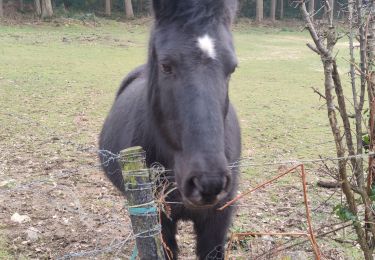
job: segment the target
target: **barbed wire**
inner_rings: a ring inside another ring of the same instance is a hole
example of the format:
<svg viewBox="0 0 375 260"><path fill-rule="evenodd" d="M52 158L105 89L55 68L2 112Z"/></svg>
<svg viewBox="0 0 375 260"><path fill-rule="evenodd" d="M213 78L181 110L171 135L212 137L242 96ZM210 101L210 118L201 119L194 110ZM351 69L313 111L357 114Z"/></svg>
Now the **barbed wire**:
<svg viewBox="0 0 375 260"><path fill-rule="evenodd" d="M110 253L117 250L122 250L120 249L124 247L124 245L135 239L136 236L131 233L123 240L118 242L112 241L112 243L104 248L91 250L90 251L76 252L72 252L56 258L56 260L69 260L73 258L89 257L93 257L99 255L107 253Z"/></svg>
<svg viewBox="0 0 375 260"><path fill-rule="evenodd" d="M9 193L21 189L29 190L36 185L42 185L49 182L54 179L58 179L68 177L72 175L72 173L77 174L83 169L88 168L93 168L98 169L101 167L106 166L120 159L120 155L106 150L101 150L92 145L87 145L64 139L49 127L43 126L38 122L34 122L32 125L39 127L40 126L43 131L48 131L47 135L60 137L51 141L58 141L75 149L75 151L89 155L101 156L104 160L100 163L84 165L74 171L62 171L57 173L51 174L47 177L43 177L39 179L27 180L23 183L4 190L1 188L0 193ZM349 160L353 158L360 158L364 159L374 155L374 153L369 153L354 156L332 157L305 159L283 160L276 160L272 162L258 162L252 157L242 157L235 162L229 165L229 169L238 168L244 170L248 168L276 166L287 166L304 163L314 165L317 163L326 162L335 162L343 160ZM135 235L131 233L123 240L114 240L108 245L101 248L97 248L88 251L74 252L69 253L58 258L61 260L83 257L91 257L103 254L116 252L120 250L134 240L136 236L153 233L150 231L160 232L160 227L156 230L149 230ZM173 170L167 169L159 163L155 163L150 166L149 170L153 173L151 175L156 176L154 182L158 181L164 184L175 185L174 179L174 175L164 175L164 173L173 173ZM179 201L163 201L156 201L159 205L160 208L162 204L184 204ZM253 205L242 204L232 205L239 208L251 208ZM24 122L29 118L19 117ZM321 145L325 145L333 141L321 143ZM6 115L14 118L14 114L8 114ZM81 209L78 209L78 214L81 215Z"/></svg>
<svg viewBox="0 0 375 260"><path fill-rule="evenodd" d="M72 140L65 140L61 138L57 138L57 140L67 145L73 146L77 151L82 152L86 152L101 156L106 159L101 163L95 165L95 167L108 166L109 162L110 163L120 159L119 154L116 154L111 151L98 149L89 144L89 146L71 141ZM305 163L311 163L323 161L333 161L344 160L356 157L356 158L369 156L374 154L362 154L364 155L359 155L343 157L339 158L334 157L330 157L315 159L300 159L292 160L278 161L270 163L251 163L247 162L241 166L263 166L287 164L298 162ZM26 116L17 114L11 113L0 112L0 114L26 122L39 127L44 130L47 131L49 136L56 137L60 135L51 128L44 125L37 121ZM244 161L252 161L254 158L246 157L242 157L237 161L231 164L230 167L236 167L240 165ZM329 144L333 143L332 139L331 141L322 142L312 145L316 148L317 145L322 145Z"/></svg>

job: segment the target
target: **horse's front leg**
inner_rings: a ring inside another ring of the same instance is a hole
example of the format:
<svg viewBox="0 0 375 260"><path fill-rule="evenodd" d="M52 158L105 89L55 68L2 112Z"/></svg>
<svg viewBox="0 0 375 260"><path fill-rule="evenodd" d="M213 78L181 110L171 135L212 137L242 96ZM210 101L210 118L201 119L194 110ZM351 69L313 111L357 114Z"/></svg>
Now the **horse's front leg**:
<svg viewBox="0 0 375 260"><path fill-rule="evenodd" d="M164 244L164 248L165 258L169 260L177 260L178 256L178 247L176 239L177 226L177 222L168 218L167 217L163 212L161 215L162 232L162 236Z"/></svg>
<svg viewBox="0 0 375 260"><path fill-rule="evenodd" d="M228 231L231 221L233 209L230 207L222 211L213 210L209 212L206 216L201 216L194 219L194 226L197 236L197 254L200 260L207 259L224 259L225 255L225 245Z"/></svg>

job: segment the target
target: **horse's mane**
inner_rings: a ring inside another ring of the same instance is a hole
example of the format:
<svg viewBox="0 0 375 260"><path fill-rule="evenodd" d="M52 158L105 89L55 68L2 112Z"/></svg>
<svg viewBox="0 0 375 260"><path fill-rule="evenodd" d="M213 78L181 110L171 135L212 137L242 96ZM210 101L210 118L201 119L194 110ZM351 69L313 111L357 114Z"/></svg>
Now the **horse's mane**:
<svg viewBox="0 0 375 260"><path fill-rule="evenodd" d="M238 1L236 0L157 0L153 0L153 7L155 19L155 24L150 36L148 61L146 65L146 68L148 80L148 101L152 100L153 93L156 89L154 85L157 84L158 66L156 55L153 44L155 34L158 30L156 28L173 23L183 30L193 28L207 26L214 24L223 23L229 26L231 25L236 14ZM160 112L158 107L152 107L152 111L156 114Z"/></svg>
<svg viewBox="0 0 375 260"><path fill-rule="evenodd" d="M133 81L141 76L145 70L146 66L147 65L142 65L138 67L137 67L126 76L121 83L116 95L116 100L120 95Z"/></svg>
<svg viewBox="0 0 375 260"><path fill-rule="evenodd" d="M156 20L158 25L172 23L176 23L184 28L194 25L207 25L215 23L222 22L229 24L231 23L235 15L237 8L237 0L177 0L173 1L166 1L169 3L159 6L154 5L154 9L159 8L155 12Z"/></svg>

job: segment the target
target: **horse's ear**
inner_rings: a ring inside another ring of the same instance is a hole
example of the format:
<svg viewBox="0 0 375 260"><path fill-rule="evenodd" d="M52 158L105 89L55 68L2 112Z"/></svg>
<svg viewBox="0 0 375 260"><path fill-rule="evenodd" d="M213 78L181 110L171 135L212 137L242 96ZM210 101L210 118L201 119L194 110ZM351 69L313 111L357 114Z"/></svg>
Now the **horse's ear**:
<svg viewBox="0 0 375 260"><path fill-rule="evenodd" d="M157 15L161 9L162 7L162 5L164 1L162 0L152 0L152 5L153 9L152 7L155 16L157 16Z"/></svg>
<svg viewBox="0 0 375 260"><path fill-rule="evenodd" d="M174 8L175 8L176 2L179 0L152 0L153 12L156 19L157 20L158 20L166 16L170 15Z"/></svg>

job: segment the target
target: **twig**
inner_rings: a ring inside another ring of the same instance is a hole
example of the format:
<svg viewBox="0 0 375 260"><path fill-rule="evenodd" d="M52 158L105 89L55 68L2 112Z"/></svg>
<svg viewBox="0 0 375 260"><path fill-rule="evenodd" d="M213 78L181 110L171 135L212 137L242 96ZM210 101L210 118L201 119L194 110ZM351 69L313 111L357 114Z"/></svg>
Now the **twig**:
<svg viewBox="0 0 375 260"><path fill-rule="evenodd" d="M319 55L321 55L321 52L320 54L319 50L309 43L306 44L308 48L309 48L313 51Z"/></svg>
<svg viewBox="0 0 375 260"><path fill-rule="evenodd" d="M316 235L316 238L320 238L336 232L346 228L352 226L352 223L350 223L345 225L329 231L322 233ZM305 243L309 241L310 240L306 239L305 240L294 244L283 248L278 250L278 252L290 249L296 246L298 246Z"/></svg>
<svg viewBox="0 0 375 260"><path fill-rule="evenodd" d="M316 93L317 94L322 98L326 100L327 100L325 96L326 95L324 95L316 88L312 87L312 88L315 94ZM339 107L335 105L336 110L340 111L340 108Z"/></svg>

